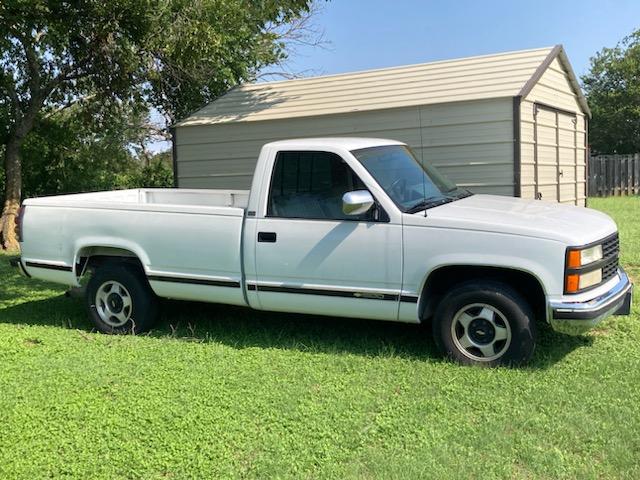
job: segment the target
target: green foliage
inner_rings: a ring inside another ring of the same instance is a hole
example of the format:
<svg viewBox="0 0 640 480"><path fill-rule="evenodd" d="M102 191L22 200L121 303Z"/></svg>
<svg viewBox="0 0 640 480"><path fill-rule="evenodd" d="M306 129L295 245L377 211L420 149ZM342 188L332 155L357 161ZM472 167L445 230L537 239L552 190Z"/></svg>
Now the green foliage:
<svg viewBox="0 0 640 480"><path fill-rule="evenodd" d="M127 188L137 188L172 187L174 182L172 160L171 152L162 152L154 156L148 165L136 169L131 176L127 184Z"/></svg>
<svg viewBox="0 0 640 480"><path fill-rule="evenodd" d="M38 121L22 147L23 169L23 190L25 197L74 192L143 187L171 187L173 174L170 160L166 154L156 155L146 167L141 159L133 154L130 145L144 135L144 116L139 112L121 110L118 115L112 115L97 122L89 118L95 114L78 105L50 118Z"/></svg>
<svg viewBox="0 0 640 480"><path fill-rule="evenodd" d="M216 97L233 85L252 76L261 67L281 61L287 54L280 27L309 11L309 0L129 0L66 2L51 0L3 0L0 4L0 115L9 116L12 121L2 123L6 134L31 105L53 106L67 103L92 94L93 102L107 108L126 102L148 102L172 118L183 115Z"/></svg>
<svg viewBox="0 0 640 480"><path fill-rule="evenodd" d="M616 153L640 153L640 29L624 39L614 48L605 48L592 58L590 72L582 78L584 87L593 116L590 127L590 144L595 153L611 154Z"/></svg>
<svg viewBox="0 0 640 480"><path fill-rule="evenodd" d="M152 104L174 119L183 117L219 96L231 87L244 80L251 79L260 68L280 62L286 58L286 45L279 27L309 11L310 0L264 0L258 1L236 0L173 0L158 7L158 15L154 29L148 36L142 48L154 66L147 71L149 84L148 94Z"/></svg>
<svg viewBox="0 0 640 480"><path fill-rule="evenodd" d="M65 298L60 287L16 276L0 254L0 464L0 478L392 478L485 478L640 478L640 354L640 296L636 296L631 317L613 317L588 335L573 338L554 333L541 324L539 345L530 369L499 369L465 368L438 359L426 328L381 322L267 313L221 306L166 301L163 309L164 323L150 335L117 337L91 333L81 301ZM636 221L640 198L590 199L592 205L614 215L621 227L622 261L640 281L640 224Z"/></svg>
<svg viewBox="0 0 640 480"><path fill-rule="evenodd" d="M29 136L22 147L23 171L23 190L25 197L58 193L100 190L115 188L119 185L121 176L133 169L134 161L127 149L126 139L121 136L121 132L107 131L99 134L92 131L90 124L86 124L81 116L67 115L40 122Z"/></svg>
<svg viewBox="0 0 640 480"><path fill-rule="evenodd" d="M154 14L148 2L133 0L66 2L50 0L3 0L0 5L0 97L5 105L11 105L7 134L16 129L22 122L48 106L59 106L89 95L95 95L94 101L106 107L116 105L120 102L141 99L140 82L144 81L145 58L139 54L136 45L143 42L154 29Z"/></svg>

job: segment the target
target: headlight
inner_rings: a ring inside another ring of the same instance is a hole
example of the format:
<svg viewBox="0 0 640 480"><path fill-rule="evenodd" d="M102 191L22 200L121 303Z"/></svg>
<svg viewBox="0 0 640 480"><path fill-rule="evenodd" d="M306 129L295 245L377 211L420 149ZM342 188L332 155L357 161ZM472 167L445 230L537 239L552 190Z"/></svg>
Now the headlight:
<svg viewBox="0 0 640 480"><path fill-rule="evenodd" d="M584 249L569 249L567 257L567 268L579 268L600 260L603 258L603 252L602 245L597 245Z"/></svg>
<svg viewBox="0 0 640 480"><path fill-rule="evenodd" d="M579 288L580 290L596 285L602 281L602 269L598 269L590 272L579 275Z"/></svg>
<svg viewBox="0 0 640 480"><path fill-rule="evenodd" d="M567 293L575 293L598 284L602 281L602 269L598 269L582 274L570 274L566 276L566 282L565 289Z"/></svg>
<svg viewBox="0 0 640 480"><path fill-rule="evenodd" d="M580 251L581 263L582 266L587 265L594 262L603 259L603 252L602 245L597 245Z"/></svg>
<svg viewBox="0 0 640 480"><path fill-rule="evenodd" d="M566 256L565 277L565 293L576 293L597 285L602 282L602 264L597 262L603 259L603 249L601 244L597 244L586 248L568 248Z"/></svg>

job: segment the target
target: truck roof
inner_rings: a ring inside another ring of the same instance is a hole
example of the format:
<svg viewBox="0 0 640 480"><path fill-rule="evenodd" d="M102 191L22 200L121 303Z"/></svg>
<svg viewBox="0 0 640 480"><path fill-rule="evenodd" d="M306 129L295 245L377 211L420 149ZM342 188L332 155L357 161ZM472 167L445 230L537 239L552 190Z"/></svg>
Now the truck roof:
<svg viewBox="0 0 640 480"><path fill-rule="evenodd" d="M320 138L304 138L271 142L266 145L267 146L278 148L299 148L304 147L305 149L312 148L341 147L349 150L353 150L388 145L404 145L404 143L396 140L374 138L356 137L322 137Z"/></svg>

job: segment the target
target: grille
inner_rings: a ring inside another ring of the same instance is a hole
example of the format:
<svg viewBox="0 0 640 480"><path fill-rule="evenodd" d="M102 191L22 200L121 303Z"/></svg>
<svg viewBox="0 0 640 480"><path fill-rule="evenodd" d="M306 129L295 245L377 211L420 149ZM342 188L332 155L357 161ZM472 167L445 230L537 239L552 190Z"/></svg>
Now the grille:
<svg viewBox="0 0 640 480"><path fill-rule="evenodd" d="M602 278L604 282L615 276L618 268L619 246L619 238L617 232L616 234L604 240L602 245L603 251L603 258L605 262L603 266Z"/></svg>

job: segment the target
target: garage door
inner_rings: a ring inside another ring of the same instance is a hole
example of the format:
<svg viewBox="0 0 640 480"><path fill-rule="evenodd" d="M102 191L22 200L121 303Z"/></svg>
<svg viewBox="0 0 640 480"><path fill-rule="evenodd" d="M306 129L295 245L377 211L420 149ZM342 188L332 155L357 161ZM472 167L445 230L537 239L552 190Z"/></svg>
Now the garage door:
<svg viewBox="0 0 640 480"><path fill-rule="evenodd" d="M582 182L576 181L579 177L578 170L579 157L582 153L578 146L577 118L575 114L540 104L535 104L534 113L534 149L536 198L555 202L572 203L576 204L579 197L579 188L583 186Z"/></svg>

